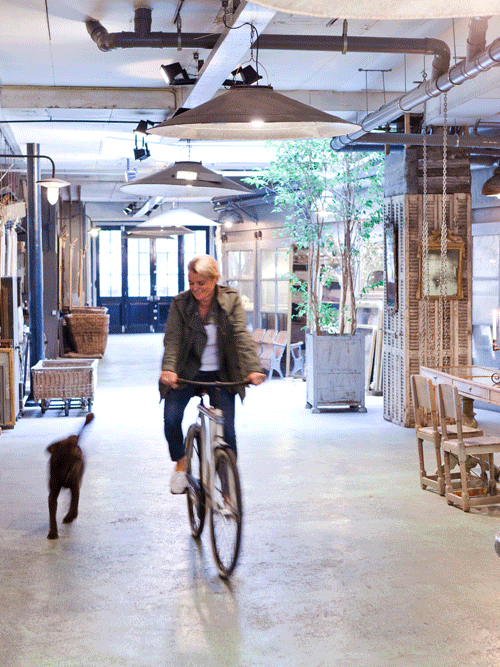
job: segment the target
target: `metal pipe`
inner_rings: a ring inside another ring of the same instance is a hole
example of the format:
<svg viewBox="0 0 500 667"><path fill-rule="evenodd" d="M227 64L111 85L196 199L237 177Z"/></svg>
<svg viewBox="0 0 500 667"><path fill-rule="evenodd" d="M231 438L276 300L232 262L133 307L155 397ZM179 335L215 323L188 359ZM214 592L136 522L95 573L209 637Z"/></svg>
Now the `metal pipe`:
<svg viewBox="0 0 500 667"><path fill-rule="evenodd" d="M44 349L44 324L43 301L42 254L41 229L42 224L41 217L41 205L39 189L36 184L40 177L39 156L39 144L27 144L27 185L28 195L27 200L28 226L27 231L28 253L29 301L30 349L30 367L34 366L37 362L45 358Z"/></svg>
<svg viewBox="0 0 500 667"><path fill-rule="evenodd" d="M497 38L489 47L470 61L463 60L435 80L424 82L415 89L379 109L378 111L368 114L362 122L362 130L357 132L332 139L330 144L333 150L338 150L371 130L384 125L426 101L443 93L458 85L477 76L480 72L489 70L500 63L500 38Z"/></svg>
<svg viewBox="0 0 500 667"><path fill-rule="evenodd" d="M450 61L450 51L446 42L436 39L348 37L316 35L288 35L264 34L252 45L260 49L278 50L330 51L345 52L381 53L420 54L435 56L432 65L434 78L447 71ZM151 32L151 10L148 6L135 9L135 32L109 33L98 20L90 19L86 21L87 30L101 51L107 51L119 48L134 48L138 47L159 48L176 48L178 43L178 33ZM182 33L182 47L199 49L203 48L211 50L220 38L220 34Z"/></svg>
<svg viewBox="0 0 500 667"><path fill-rule="evenodd" d="M424 141L424 134L407 134L392 132L386 133L367 133L352 142L358 144L377 144L400 145L423 145ZM450 148L477 148L500 149L500 136L496 137L491 137L475 135L471 136L463 136L454 134L447 136L447 143ZM443 134L428 134L425 138L427 146L443 146Z"/></svg>
<svg viewBox="0 0 500 667"><path fill-rule="evenodd" d="M467 41L466 61L470 61L486 48L486 32L488 25L488 21L490 17L471 17L469 23L469 31Z"/></svg>

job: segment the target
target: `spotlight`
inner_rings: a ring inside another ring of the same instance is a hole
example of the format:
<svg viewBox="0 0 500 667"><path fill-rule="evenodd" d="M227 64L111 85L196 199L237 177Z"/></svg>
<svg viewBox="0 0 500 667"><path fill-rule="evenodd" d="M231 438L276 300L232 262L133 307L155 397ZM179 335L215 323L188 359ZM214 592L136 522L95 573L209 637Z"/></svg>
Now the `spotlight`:
<svg viewBox="0 0 500 667"><path fill-rule="evenodd" d="M138 161L142 161L150 157L150 152L148 147L145 143L143 147L134 148L134 159Z"/></svg>
<svg viewBox="0 0 500 667"><path fill-rule="evenodd" d="M138 161L142 161L150 157L150 151L145 141L143 135L142 142L141 146L138 145L138 136L136 133L135 138L134 159Z"/></svg>
<svg viewBox="0 0 500 667"><path fill-rule="evenodd" d="M127 215L131 215L135 213L138 209L138 204L134 202L132 202L126 206L123 210L123 213Z"/></svg>
<svg viewBox="0 0 500 667"><path fill-rule="evenodd" d="M196 79L190 77L185 69L178 62L167 65L161 65L160 68L161 73L165 81L169 85L191 85L195 83Z"/></svg>
<svg viewBox="0 0 500 667"><path fill-rule="evenodd" d="M151 121L147 120L140 120L137 126L134 130L134 134L141 136L142 135L146 136L148 126L154 126L155 123Z"/></svg>
<svg viewBox="0 0 500 667"><path fill-rule="evenodd" d="M225 86L241 85L250 85L262 79L262 77L257 72L250 64L246 66L237 68L231 72L231 73L234 78L235 79L223 81ZM240 75L242 80L240 81L236 80L236 76Z"/></svg>

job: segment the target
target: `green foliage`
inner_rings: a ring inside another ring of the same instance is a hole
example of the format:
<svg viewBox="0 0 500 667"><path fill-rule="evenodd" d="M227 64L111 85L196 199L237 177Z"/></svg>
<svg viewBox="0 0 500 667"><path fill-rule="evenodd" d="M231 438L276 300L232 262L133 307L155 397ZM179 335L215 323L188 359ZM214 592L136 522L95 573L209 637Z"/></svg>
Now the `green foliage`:
<svg viewBox="0 0 500 667"><path fill-rule="evenodd" d="M381 182L383 159L379 153L333 152L327 140L272 142L275 155L268 168L258 175L246 179L247 183L259 188L270 188L275 195L274 210L284 212L285 222L283 233L299 251L307 249L309 259L307 283L299 288L302 298L300 309L308 318L309 328L317 332L337 330L344 334L346 320L351 322L351 334L356 330L354 288L361 250L368 243L373 229L382 220L382 186ZM338 310L331 304L323 303L321 299L322 287L337 278L342 286L341 304Z"/></svg>

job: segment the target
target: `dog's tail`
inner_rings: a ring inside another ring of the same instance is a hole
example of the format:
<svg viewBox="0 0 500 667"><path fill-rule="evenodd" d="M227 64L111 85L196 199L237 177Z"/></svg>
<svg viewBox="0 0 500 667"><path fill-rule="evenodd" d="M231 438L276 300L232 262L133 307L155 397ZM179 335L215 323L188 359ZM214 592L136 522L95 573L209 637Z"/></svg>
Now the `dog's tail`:
<svg viewBox="0 0 500 667"><path fill-rule="evenodd" d="M91 412L87 414L85 421L80 430L78 434L78 438L81 435L84 429L88 424L92 422L94 418L94 414Z"/></svg>

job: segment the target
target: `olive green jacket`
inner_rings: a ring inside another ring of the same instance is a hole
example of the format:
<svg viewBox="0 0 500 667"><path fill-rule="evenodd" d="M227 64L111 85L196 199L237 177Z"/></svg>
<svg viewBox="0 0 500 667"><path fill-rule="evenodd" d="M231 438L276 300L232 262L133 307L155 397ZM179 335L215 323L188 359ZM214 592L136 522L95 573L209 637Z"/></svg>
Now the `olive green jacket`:
<svg viewBox="0 0 500 667"><path fill-rule="evenodd" d="M246 316L238 292L231 287L216 285L214 299L211 308L215 313L217 332L218 351L220 363L219 375L221 381L234 382L243 380L252 372L264 373L255 350L255 345L246 327ZM206 344L207 338L203 322L199 315L197 302L189 289L173 298L166 323L164 341L164 353L162 363L162 371L168 370L176 373L179 377L190 380L194 379L200 368L202 354ZM238 391L242 399L245 393L242 386Z"/></svg>

